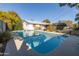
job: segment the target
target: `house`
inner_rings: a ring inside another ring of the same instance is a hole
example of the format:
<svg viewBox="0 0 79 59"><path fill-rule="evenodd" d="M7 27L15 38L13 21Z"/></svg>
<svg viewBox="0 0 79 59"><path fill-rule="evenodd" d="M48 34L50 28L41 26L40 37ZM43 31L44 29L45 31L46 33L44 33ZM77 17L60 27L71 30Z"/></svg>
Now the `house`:
<svg viewBox="0 0 79 59"><path fill-rule="evenodd" d="M25 24L23 25L24 29L27 25L33 25L34 29L37 30L42 30L46 29L46 26L51 25L53 24L51 23L47 23L34 21L28 20L24 20L23 23ZM32 27L31 26L31 28L32 28Z"/></svg>
<svg viewBox="0 0 79 59"><path fill-rule="evenodd" d="M4 32L6 30L6 26L4 22L0 20L0 33Z"/></svg>
<svg viewBox="0 0 79 59"><path fill-rule="evenodd" d="M63 22L68 26L66 27L73 28L73 23L74 25L73 21L69 20L67 20Z"/></svg>

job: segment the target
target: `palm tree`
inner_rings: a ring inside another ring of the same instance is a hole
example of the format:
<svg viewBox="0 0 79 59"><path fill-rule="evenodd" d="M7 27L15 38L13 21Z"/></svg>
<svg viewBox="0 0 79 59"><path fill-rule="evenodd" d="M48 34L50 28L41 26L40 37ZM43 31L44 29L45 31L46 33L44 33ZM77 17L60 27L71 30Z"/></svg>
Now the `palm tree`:
<svg viewBox="0 0 79 59"><path fill-rule="evenodd" d="M71 8L74 7L78 10L79 10L79 3L60 3L59 6L62 7L67 5L68 6ZM77 13L75 17L75 21L77 21L79 25L79 13Z"/></svg>
<svg viewBox="0 0 79 59"><path fill-rule="evenodd" d="M68 6L72 8L73 7L79 8L79 4L77 3L60 3L59 5L60 7L68 5L66 6Z"/></svg>
<svg viewBox="0 0 79 59"><path fill-rule="evenodd" d="M78 25L79 23L79 13L77 13L76 16L75 21L78 21Z"/></svg>

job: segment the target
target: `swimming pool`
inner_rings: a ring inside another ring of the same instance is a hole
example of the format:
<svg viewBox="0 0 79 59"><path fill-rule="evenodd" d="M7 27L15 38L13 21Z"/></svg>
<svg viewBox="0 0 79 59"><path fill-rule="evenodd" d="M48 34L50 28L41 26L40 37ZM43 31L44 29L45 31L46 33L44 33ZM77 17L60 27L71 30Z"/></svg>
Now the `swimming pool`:
<svg viewBox="0 0 79 59"><path fill-rule="evenodd" d="M50 51L54 51L58 46L59 48L59 46L61 43L62 42L66 39L65 38L63 35L53 36L53 34L45 33L43 33L43 32L38 35L29 36L25 37L23 37L23 32L15 32L24 39L24 41L30 45L32 49L33 50L38 53L42 54L46 54L52 52Z"/></svg>

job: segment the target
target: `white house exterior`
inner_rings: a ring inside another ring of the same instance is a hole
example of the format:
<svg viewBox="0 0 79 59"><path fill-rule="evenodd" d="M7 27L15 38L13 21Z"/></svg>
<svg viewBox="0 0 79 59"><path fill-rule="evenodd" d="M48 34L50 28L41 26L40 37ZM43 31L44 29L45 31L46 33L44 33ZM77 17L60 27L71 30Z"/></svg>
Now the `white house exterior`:
<svg viewBox="0 0 79 59"><path fill-rule="evenodd" d="M24 37L28 36L32 36L34 33L35 28L34 28L33 24L26 22L28 21L23 21L23 25L24 33Z"/></svg>
<svg viewBox="0 0 79 59"><path fill-rule="evenodd" d="M47 23L34 21L29 20L26 20L22 22L27 24L22 26L24 27L23 28L27 27L28 26L25 26L29 24L33 25L33 26L30 28L30 27L27 28L29 28L31 29L32 28L33 29L34 26L34 29L35 30L44 30L45 29L45 25L52 25L52 23Z"/></svg>

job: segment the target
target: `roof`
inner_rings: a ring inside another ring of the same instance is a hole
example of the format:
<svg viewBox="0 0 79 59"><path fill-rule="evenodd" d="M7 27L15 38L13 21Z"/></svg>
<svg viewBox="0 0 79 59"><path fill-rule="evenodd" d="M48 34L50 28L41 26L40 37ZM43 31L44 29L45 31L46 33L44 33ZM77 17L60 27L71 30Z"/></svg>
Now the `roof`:
<svg viewBox="0 0 79 59"><path fill-rule="evenodd" d="M26 22L31 24L35 24L46 25L52 25L52 23L47 23L35 21L31 20L33 21L29 20L23 20Z"/></svg>

